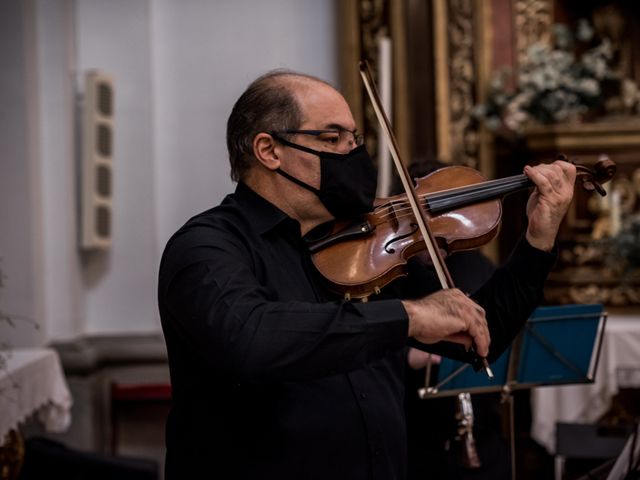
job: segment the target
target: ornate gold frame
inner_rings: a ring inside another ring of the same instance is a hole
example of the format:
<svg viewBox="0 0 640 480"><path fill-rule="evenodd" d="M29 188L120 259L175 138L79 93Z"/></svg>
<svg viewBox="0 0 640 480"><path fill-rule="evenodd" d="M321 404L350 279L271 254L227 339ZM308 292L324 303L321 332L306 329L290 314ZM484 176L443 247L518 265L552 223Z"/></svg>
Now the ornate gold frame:
<svg viewBox="0 0 640 480"><path fill-rule="evenodd" d="M491 67L492 26L490 1L458 0L433 0L433 23L424 27L433 31L435 74L435 114L437 159L443 163L462 164L477 168L489 178L494 176L493 155L489 136L471 123L471 111L476 103L483 101ZM408 78L412 73L406 54L405 21L412 0L344 0L339 3L339 16L341 20L341 87L358 123L367 134L368 148L374 157L377 150L377 122L364 97L357 66L360 58L378 59L375 48L377 35L389 34L393 43L393 89L394 105L392 122L402 158L408 163L415 156L410 147L412 135L416 135L409 120L413 104L407 93ZM490 256L495 257L496 251L486 251Z"/></svg>
<svg viewBox="0 0 640 480"><path fill-rule="evenodd" d="M479 132L469 125L469 115L475 103L481 101L491 67L491 51L490 2L443 0L433 0L433 25L424 26L434 31L436 82L437 153L438 159L446 163L466 164L490 173L492 169L486 153L486 142L482 142ZM394 101L393 124L403 158L412 158L409 148L412 131L408 120L411 107L411 99L407 98L407 80L411 72L411 66L407 64L404 29L408 5L406 0L346 0L339 3L342 37L341 76L342 90L351 106L357 121L361 123L370 138L375 138L374 121L370 121L359 77L357 65L360 58L377 59L376 36L382 33L390 34L393 42L393 65Z"/></svg>
<svg viewBox="0 0 640 480"><path fill-rule="evenodd" d="M495 178L496 172L493 138L470 120L473 105L483 103L492 71L503 66L516 68L523 63L527 51L534 42L551 41L556 0L431 0L430 25L425 25L433 34L433 69L435 100L435 148L437 159L445 163L464 164L477 168L488 178ZM407 16L420 0L343 0L340 4L340 17L342 21L342 87L357 119L366 131L373 153L377 147L377 124L364 99L357 64L361 57L376 59L375 40L380 33L389 33L393 42L394 109L392 121L403 159L407 161L416 157L411 150L413 136L420 133L412 131L411 118L415 119L415 105L407 94L413 66L407 63L406 44L414 45L405 38ZM582 127L575 131L560 128L528 133L529 151L533 152L572 149L586 154L586 149L609 148L623 144L630 148L636 144L638 128L633 127L615 128L611 124L598 127ZM613 281L607 289L580 285L559 270L550 278L548 293L552 301L582 301L586 298L617 304L633 304L640 301ZM576 232L584 222L572 209L566 223L569 238L579 242ZM494 65L493 48L507 42L515 48L499 60L509 65ZM498 259L498 245L493 241L483 251L494 260ZM615 129L604 136L595 134L593 128ZM504 16L496 20L509 8L511 19L507 23ZM502 29L494 31L493 21L502 24ZM549 146L543 142L560 142ZM632 288L638 288L635 279Z"/></svg>
<svg viewBox="0 0 640 480"><path fill-rule="evenodd" d="M433 23L424 27L434 32L435 78L437 131L436 138L438 159L444 162L470 165L479 169L488 176L492 176L494 170L491 160L493 156L486 134L469 125L469 117L474 104L482 103L493 67L491 54L493 46L492 9L497 0L432 0ZM377 59L376 39L379 34L388 34L393 40L393 67L394 101L393 124L403 158L412 158L409 148L412 131L408 119L412 101L407 96L407 79L412 73L406 57L405 19L412 0L344 0L339 3L341 42L341 86L358 122L362 125L370 138L375 138L375 121L365 101L358 71L358 63L361 58ZM513 18L513 38L516 45L515 67L521 62L533 42L550 39L553 20L554 0L509 0Z"/></svg>
<svg viewBox="0 0 640 480"><path fill-rule="evenodd" d="M341 39L341 86L342 92L350 105L356 121L367 135L367 147L374 158L377 152L377 121L363 90L358 67L359 62L363 57L377 62L378 55L376 48L378 35L386 34L394 39L392 46L394 111L392 121L402 158L408 158L408 134L406 84L406 58L402 32L404 28L404 3L399 1L379 0L344 0L339 3L339 11Z"/></svg>

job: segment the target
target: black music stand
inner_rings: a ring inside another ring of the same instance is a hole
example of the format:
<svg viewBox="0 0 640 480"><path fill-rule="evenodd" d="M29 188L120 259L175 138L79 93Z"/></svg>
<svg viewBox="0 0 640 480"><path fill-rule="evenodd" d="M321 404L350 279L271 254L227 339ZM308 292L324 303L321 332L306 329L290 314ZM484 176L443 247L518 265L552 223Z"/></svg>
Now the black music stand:
<svg viewBox="0 0 640 480"><path fill-rule="evenodd" d="M542 386L593 383L598 362L607 315L601 304L542 307L536 309L515 341L491 366L494 374L493 379L474 371L469 364L445 358L441 361L436 385L427 385L418 392L421 399L453 396L463 392L476 393L501 392L509 410L512 476L515 480L514 404L512 392Z"/></svg>

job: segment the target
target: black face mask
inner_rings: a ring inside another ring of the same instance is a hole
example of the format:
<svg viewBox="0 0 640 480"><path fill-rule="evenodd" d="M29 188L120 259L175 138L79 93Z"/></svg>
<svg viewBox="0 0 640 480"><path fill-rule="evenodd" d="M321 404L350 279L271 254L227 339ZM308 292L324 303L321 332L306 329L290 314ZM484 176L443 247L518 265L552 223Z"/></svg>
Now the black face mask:
<svg viewBox="0 0 640 480"><path fill-rule="evenodd" d="M278 136L273 135L278 141L292 148L316 155L321 159L321 184L319 190L285 172L278 168L276 172L289 180L314 193L331 214L337 219L351 219L372 210L377 188L377 173L372 161L364 145L358 147L345 154L340 154L315 150L307 147L290 142Z"/></svg>

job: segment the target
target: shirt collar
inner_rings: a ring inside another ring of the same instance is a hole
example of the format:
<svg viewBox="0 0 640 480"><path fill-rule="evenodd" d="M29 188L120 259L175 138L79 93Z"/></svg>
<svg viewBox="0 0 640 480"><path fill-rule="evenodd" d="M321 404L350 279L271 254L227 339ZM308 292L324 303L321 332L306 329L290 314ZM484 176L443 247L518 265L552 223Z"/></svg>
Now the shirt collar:
<svg viewBox="0 0 640 480"><path fill-rule="evenodd" d="M241 181L237 185L234 196L243 210L244 215L246 216L254 227L256 231L262 235L282 225L282 226L288 234L295 232L298 239L300 238L300 226L299 222L291 218L284 212L254 191L248 186Z"/></svg>

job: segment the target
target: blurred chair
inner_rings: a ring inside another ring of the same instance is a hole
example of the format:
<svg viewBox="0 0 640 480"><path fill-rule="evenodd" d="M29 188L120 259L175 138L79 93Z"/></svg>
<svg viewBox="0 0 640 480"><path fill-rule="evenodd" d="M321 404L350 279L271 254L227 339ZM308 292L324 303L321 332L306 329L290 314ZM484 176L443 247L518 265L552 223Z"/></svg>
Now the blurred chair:
<svg viewBox="0 0 640 480"><path fill-rule="evenodd" d="M129 406L143 406L146 404L163 404L170 405L171 399L171 388L170 384L162 383L138 384L121 384L115 382L111 384L110 396L111 410L111 453L116 454L118 445L118 423L121 410Z"/></svg>

